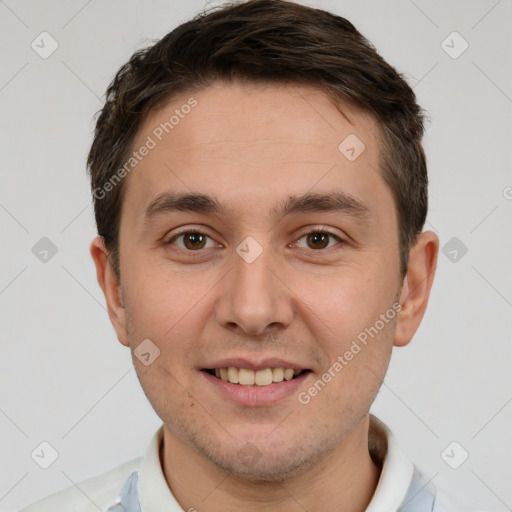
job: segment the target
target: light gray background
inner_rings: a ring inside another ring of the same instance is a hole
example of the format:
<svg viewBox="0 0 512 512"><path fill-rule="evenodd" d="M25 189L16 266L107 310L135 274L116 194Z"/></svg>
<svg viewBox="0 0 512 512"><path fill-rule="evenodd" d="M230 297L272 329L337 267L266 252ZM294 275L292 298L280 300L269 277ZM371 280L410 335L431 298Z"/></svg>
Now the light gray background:
<svg viewBox="0 0 512 512"><path fill-rule="evenodd" d="M0 0L0 106L2 111L0 214L1 237L0 266L0 302L2 349L0 360L0 511L13 511L34 500L143 454L150 438L160 423L140 390L128 351L117 342L107 316L87 246L95 233L85 162L93 127L92 116L101 106L101 97L118 67L138 48L159 37L206 6L202 0L183 2L170 0L48 1ZM511 463L512 387L512 266L512 194L511 151L512 2L508 0L439 1L397 0L392 2L319 0L308 3L346 16L371 40L387 60L405 74L431 118L424 143L429 159L431 203L428 228L437 231L443 245L456 236L469 250L455 262L441 252L429 310L411 346L397 350L373 411L391 426L404 450L438 487L446 488L471 510L499 512L512 509ZM44 440L59 452L59 459L45 471L29 455ZM60 46L48 59L42 59L30 46L42 31L48 31ZM44 264L31 251L40 238L47 237L59 248L57 254ZM453 440L460 444L447 452L452 465L466 449L470 457L457 469L452 469L440 455ZM456 53L464 42L450 33L458 31L470 47L455 60L442 47L443 40Z"/></svg>

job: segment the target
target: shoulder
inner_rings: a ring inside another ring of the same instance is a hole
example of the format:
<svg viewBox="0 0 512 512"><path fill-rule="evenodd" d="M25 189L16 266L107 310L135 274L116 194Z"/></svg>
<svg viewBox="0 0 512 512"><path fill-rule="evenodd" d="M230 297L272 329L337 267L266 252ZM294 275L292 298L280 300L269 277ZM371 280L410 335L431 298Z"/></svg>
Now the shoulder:
<svg viewBox="0 0 512 512"><path fill-rule="evenodd" d="M22 509L20 512L54 512L57 510L73 510L73 512L104 512L113 504L121 489L124 483L131 473L139 469L142 461L142 457L125 463L101 475L85 480L47 497L40 500Z"/></svg>

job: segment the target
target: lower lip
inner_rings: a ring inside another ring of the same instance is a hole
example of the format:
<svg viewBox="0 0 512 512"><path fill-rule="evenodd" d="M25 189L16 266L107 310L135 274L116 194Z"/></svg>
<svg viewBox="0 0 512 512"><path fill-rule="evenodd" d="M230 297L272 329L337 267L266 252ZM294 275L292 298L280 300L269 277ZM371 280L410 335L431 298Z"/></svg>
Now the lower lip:
<svg viewBox="0 0 512 512"><path fill-rule="evenodd" d="M200 372L213 387L223 396L241 406L258 407L265 407L273 405L286 398L297 393L298 389L311 374L311 372L306 372L291 380L273 384L266 386L248 386L226 382L204 371Z"/></svg>

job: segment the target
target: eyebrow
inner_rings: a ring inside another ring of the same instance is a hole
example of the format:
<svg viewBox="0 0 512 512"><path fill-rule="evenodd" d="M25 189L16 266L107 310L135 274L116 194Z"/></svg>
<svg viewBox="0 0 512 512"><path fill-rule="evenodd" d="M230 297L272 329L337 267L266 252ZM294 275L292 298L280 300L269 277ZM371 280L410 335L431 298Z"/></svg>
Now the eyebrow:
<svg viewBox="0 0 512 512"><path fill-rule="evenodd" d="M312 212L339 212L348 214L357 217L369 217L370 213L370 209L361 200L357 199L350 195L343 192L336 191L329 193L309 193L299 196L291 196L279 206L275 207L271 210L271 215L276 221L288 215Z"/></svg>
<svg viewBox="0 0 512 512"><path fill-rule="evenodd" d="M270 215L273 219L278 220L289 215L318 212L339 212L360 218L369 217L370 209L362 201L340 191L328 193L308 193L298 196L291 196L270 210ZM154 198L145 210L145 222L164 214L179 211L201 213L222 216L233 214L229 209L222 205L218 199L210 195L199 193L186 193L168 192L161 194Z"/></svg>
<svg viewBox="0 0 512 512"><path fill-rule="evenodd" d="M227 214L226 210L217 199L209 195L198 193L183 193L170 192L163 193L154 198L145 210L145 220L148 221L162 214L179 211L223 215Z"/></svg>

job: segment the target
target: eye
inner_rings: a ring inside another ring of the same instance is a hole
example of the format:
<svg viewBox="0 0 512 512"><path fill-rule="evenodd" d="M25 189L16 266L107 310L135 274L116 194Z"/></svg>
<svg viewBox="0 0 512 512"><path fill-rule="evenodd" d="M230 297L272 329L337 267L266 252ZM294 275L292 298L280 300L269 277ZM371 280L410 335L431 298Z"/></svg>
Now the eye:
<svg viewBox="0 0 512 512"><path fill-rule="evenodd" d="M303 248L316 249L324 249L329 248L343 241L337 236L333 234L326 231L318 230L306 234L299 238L296 243L297 247Z"/></svg>
<svg viewBox="0 0 512 512"><path fill-rule="evenodd" d="M190 232L184 232L177 235L172 238L168 243L170 245L175 245L182 249L193 251L213 247L217 244L207 235L201 232L195 231Z"/></svg>

